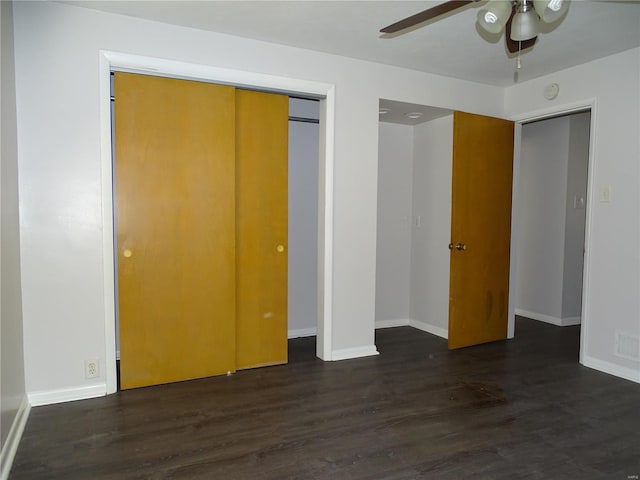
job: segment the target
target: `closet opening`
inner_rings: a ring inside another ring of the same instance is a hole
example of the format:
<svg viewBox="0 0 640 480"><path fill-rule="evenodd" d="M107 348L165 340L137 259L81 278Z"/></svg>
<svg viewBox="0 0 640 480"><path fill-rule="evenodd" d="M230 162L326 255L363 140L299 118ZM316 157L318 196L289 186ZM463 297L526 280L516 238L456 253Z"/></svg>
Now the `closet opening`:
<svg viewBox="0 0 640 480"><path fill-rule="evenodd" d="M287 330L287 339L308 337L305 342L314 341L316 356L327 361L331 359L330 316L330 268L328 260L331 249L331 218L328 214L332 208L331 198L326 192L333 190L330 175L333 160L327 145L333 145L333 86L300 81L299 90L294 90L291 85L281 88L282 79L262 79L258 74L256 90L287 93L290 112L288 121L289 165L290 176L288 187L290 197L287 208L291 218L287 233L290 258L287 267L291 280L288 285L287 308L289 315ZM108 348L106 359L107 393L117 391L118 371L116 360L119 344L117 308L118 302L116 261L110 264L112 269L114 307L112 329L113 351L111 355ZM109 92L109 169L105 168L103 160L103 171L111 170L109 186L113 188L113 174L111 153L113 149L113 106L118 97ZM116 242L111 227L108 240L105 234L105 245L112 244L111 259ZM111 211L111 219L116 220L113 204L105 206L105 213ZM113 61L109 61L110 73L120 70ZM174 78L185 78L185 75L167 75ZM264 84L273 84L276 88L264 88ZM106 328L109 333L109 319L107 314ZM297 82L286 79L287 84L296 84ZM247 83L239 82L240 87L246 87ZM105 284L105 291L109 292L109 285ZM127 71L136 71L131 68L122 68ZM109 358L114 360L111 369ZM106 277L111 277L107 268ZM108 347L111 341L107 338Z"/></svg>

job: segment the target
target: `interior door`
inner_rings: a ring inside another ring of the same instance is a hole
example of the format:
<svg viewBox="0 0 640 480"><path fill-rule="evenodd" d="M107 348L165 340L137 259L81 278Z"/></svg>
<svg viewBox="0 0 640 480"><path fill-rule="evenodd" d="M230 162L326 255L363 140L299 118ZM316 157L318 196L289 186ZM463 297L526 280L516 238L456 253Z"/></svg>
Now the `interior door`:
<svg viewBox="0 0 640 480"><path fill-rule="evenodd" d="M287 312L288 164L288 96L244 90L236 91L236 227L237 311L236 364L239 369L287 363Z"/></svg>
<svg viewBox="0 0 640 480"><path fill-rule="evenodd" d="M511 201L512 193L514 125L511 121L454 111L452 210L450 268L450 289L448 347L453 349L507 338L510 237L511 239Z"/></svg>
<svg viewBox="0 0 640 480"><path fill-rule="evenodd" d="M120 340L121 388L125 389L222 374L235 369L235 88L197 82L123 73L115 73L115 179Z"/></svg>

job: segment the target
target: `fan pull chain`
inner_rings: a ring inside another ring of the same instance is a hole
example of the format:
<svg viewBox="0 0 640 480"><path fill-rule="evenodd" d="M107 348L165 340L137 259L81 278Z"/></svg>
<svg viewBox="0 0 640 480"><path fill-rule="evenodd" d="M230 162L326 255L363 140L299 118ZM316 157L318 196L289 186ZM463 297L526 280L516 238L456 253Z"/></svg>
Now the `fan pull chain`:
<svg viewBox="0 0 640 480"><path fill-rule="evenodd" d="M520 70L522 66L521 61L521 41L519 41L518 44L518 55L516 61L516 69L519 70Z"/></svg>

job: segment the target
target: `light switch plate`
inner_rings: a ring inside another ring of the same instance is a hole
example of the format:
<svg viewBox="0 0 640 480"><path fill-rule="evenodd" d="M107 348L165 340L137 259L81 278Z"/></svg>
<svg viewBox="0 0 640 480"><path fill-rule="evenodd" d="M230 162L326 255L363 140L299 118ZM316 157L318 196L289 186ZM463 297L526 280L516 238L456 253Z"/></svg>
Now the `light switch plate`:
<svg viewBox="0 0 640 480"><path fill-rule="evenodd" d="M601 187L599 193L599 201L602 203L610 203L611 201L611 189L610 185L606 185L606 186Z"/></svg>

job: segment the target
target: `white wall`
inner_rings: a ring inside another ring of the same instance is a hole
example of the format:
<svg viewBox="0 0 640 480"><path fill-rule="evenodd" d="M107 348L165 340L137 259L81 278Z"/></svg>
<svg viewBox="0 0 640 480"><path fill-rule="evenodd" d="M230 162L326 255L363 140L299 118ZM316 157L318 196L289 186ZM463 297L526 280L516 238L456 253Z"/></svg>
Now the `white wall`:
<svg viewBox="0 0 640 480"><path fill-rule="evenodd" d="M517 261L515 306L518 314L537 319L562 319L562 309L565 236L568 160L570 125L568 116L523 125L522 136L519 183L517 199L517 219L518 239L516 251Z"/></svg>
<svg viewBox="0 0 640 480"><path fill-rule="evenodd" d="M640 382L640 363L616 356L614 352L615 331L620 330L636 336L640 335L640 171L640 144L638 134L640 130L640 49L637 48L507 88L505 96L505 110L509 117L519 119L548 114L583 105L594 104L592 112L592 145L590 170L591 181L587 212L586 267L589 272L589 282L584 284L584 292L582 361L586 365ZM543 98L543 88L550 83L559 83L561 93L552 103ZM611 202L599 202L599 191L609 185L611 190Z"/></svg>
<svg viewBox="0 0 640 480"><path fill-rule="evenodd" d="M288 316L288 329L290 337L313 335L316 329L317 303L318 202L319 124L290 121L289 125L288 198ZM289 116L319 119L319 102L315 101L291 98L289 102Z"/></svg>
<svg viewBox="0 0 640 480"><path fill-rule="evenodd" d="M198 64L334 84L336 93L333 189L333 354L370 351L374 338L376 238L378 102L380 97L500 117L503 111L503 89L321 53L99 12L54 2L20 2L15 5L15 31L21 212L23 303L27 391L31 393L64 391L67 398L86 396L105 383L104 374L92 381L84 380L83 359L88 358L106 359L104 312L113 299L104 297L101 203L99 81L99 50L103 49Z"/></svg>
<svg viewBox="0 0 640 480"><path fill-rule="evenodd" d="M377 325L408 324L409 317L411 239L411 217L412 199L411 192L413 161L413 126L408 126L381 122L379 126L378 149L378 188L377 211L377 234L375 318Z"/></svg>
<svg viewBox="0 0 640 480"><path fill-rule="evenodd" d="M414 127L414 142L413 146L414 158L412 195L413 225L411 240L411 281L410 314L413 325L443 337L447 336L448 324L450 255L448 247L450 241L451 221L453 123L453 114ZM420 227L415 225L416 218L420 216Z"/></svg>
<svg viewBox="0 0 640 480"><path fill-rule="evenodd" d="M0 5L0 65L1 102L0 131L0 172L1 186L0 209L1 213L0 252L0 340L0 445L1 453L0 477L6 478L20 435L20 422L26 421L25 409L26 403L23 349L20 261L19 216L18 199L18 164L13 39L12 3L3 1Z"/></svg>
<svg viewBox="0 0 640 480"><path fill-rule="evenodd" d="M582 306L583 260L586 213L586 208L590 130L590 111L569 115L568 164L565 225L564 263L562 298L562 318L565 323L576 323L580 321Z"/></svg>

